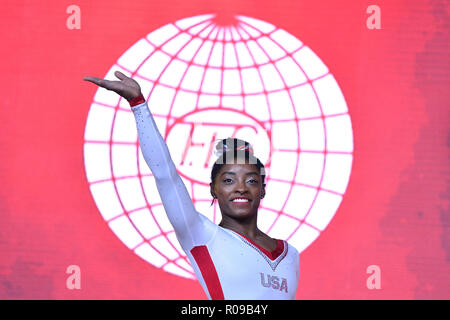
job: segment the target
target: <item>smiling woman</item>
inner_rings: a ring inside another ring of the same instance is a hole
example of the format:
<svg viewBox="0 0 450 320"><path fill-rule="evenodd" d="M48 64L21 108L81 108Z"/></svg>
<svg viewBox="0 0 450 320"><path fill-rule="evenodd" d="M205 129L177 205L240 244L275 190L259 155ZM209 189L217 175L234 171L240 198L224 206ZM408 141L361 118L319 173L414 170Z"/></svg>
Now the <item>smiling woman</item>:
<svg viewBox="0 0 450 320"><path fill-rule="evenodd" d="M157 127L147 104L141 93L139 83L119 72L114 73L122 81L113 81L92 77L85 77L84 79L119 94L129 102L136 121L140 144L143 156L154 176L167 216L175 231L178 241L189 259L198 279L209 299L256 299L260 300L281 299L295 299L299 275L299 255L297 250L285 241L278 239L273 239L257 228L257 217L260 201L265 195L265 175L264 166L252 153L252 149L249 143L238 139L224 139L217 144L216 149L220 156L212 168L210 188L211 194L218 202L222 215L222 220L218 226L196 210L187 190L171 158L168 148Z"/></svg>
<svg viewBox="0 0 450 320"><path fill-rule="evenodd" d="M264 165L253 154L253 150L251 146L248 142L234 138L228 138L220 141L216 146L216 152L219 156L212 168L210 185L213 201L217 199L222 216L222 220L218 226L236 231L264 247L274 248L277 242L260 231L257 227L257 211L261 200L265 194L265 172Z"/></svg>

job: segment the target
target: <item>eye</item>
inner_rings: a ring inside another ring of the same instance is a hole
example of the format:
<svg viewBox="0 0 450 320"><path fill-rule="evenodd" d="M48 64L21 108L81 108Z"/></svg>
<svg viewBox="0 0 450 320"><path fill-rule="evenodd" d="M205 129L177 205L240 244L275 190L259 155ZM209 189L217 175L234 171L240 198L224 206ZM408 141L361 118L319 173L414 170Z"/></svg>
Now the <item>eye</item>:
<svg viewBox="0 0 450 320"><path fill-rule="evenodd" d="M257 184L258 182L258 180L252 179L251 179L248 181L252 184Z"/></svg>
<svg viewBox="0 0 450 320"><path fill-rule="evenodd" d="M232 179L228 178L225 178L223 181L223 182L228 183L232 182Z"/></svg>

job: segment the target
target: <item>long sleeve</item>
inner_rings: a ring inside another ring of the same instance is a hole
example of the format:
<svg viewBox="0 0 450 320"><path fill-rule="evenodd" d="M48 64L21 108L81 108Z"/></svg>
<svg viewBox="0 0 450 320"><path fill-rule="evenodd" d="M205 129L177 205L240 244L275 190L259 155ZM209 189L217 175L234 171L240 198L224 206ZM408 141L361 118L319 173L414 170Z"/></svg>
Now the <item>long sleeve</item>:
<svg viewBox="0 0 450 320"><path fill-rule="evenodd" d="M176 167L171 157L167 146L158 129L146 102L130 108L135 117L142 154L147 164L154 175L157 187L169 220L174 228L177 237L183 249L188 250L194 246L207 241L211 238L213 229L208 225L214 224L208 219L197 212L186 188L181 178L177 172Z"/></svg>
<svg viewBox="0 0 450 320"><path fill-rule="evenodd" d="M254 299L258 300L295 299L299 276L299 256L297 250L283 240L282 250L277 250L277 255L273 256L235 232L217 225L203 215L197 212L182 179L177 172L176 167L172 160L167 146L158 129L146 102L131 107L134 114L137 126L141 150L144 158L155 178L157 188L162 200L168 218L174 228L177 238L186 254L198 280L202 286L209 299Z"/></svg>

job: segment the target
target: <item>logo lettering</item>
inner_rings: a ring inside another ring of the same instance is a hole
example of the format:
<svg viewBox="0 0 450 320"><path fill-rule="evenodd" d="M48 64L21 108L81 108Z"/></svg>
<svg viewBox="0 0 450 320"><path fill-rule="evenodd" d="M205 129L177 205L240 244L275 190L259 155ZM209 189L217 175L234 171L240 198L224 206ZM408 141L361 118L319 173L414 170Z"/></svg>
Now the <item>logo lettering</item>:
<svg viewBox="0 0 450 320"><path fill-rule="evenodd" d="M268 274L260 273L261 285L264 287L268 288L270 287L275 290L283 291L287 293L288 291L287 283L287 279L285 278L281 278L281 285L280 282L280 278L277 276L272 276ZM267 281L266 279L267 276Z"/></svg>
<svg viewBox="0 0 450 320"><path fill-rule="evenodd" d="M81 270L79 266L77 265L69 265L66 270L66 273L71 275L67 278L66 283L66 285L67 289L71 290L76 289L81 289Z"/></svg>
<svg viewBox="0 0 450 320"><path fill-rule="evenodd" d="M366 270L367 274L371 274L367 279L366 284L367 288L371 290L376 289L381 289L381 270L379 266L377 265L369 265Z"/></svg>
<svg viewBox="0 0 450 320"><path fill-rule="evenodd" d="M66 22L66 26L69 30L80 29L81 29L81 11L79 6L75 5L71 5L67 7L66 12L68 14L72 14L67 18Z"/></svg>
<svg viewBox="0 0 450 320"><path fill-rule="evenodd" d="M371 15L367 18L366 23L367 28L370 30L377 29L381 29L381 10L379 6L375 5L371 5L367 8L366 12Z"/></svg>
<svg viewBox="0 0 450 320"><path fill-rule="evenodd" d="M261 279L261 283L263 287L269 287L271 286L270 281L270 275L266 275L268 276L268 280L266 284L265 279L265 278L263 273L260 273Z"/></svg>

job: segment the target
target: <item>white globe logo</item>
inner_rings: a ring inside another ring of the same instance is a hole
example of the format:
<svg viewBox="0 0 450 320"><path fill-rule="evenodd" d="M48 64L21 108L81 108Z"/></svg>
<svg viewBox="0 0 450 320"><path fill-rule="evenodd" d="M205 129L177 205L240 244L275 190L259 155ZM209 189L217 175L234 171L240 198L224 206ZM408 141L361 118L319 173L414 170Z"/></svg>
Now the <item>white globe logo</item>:
<svg viewBox="0 0 450 320"><path fill-rule="evenodd" d="M215 139L237 137L252 142L256 156L266 165L266 196L261 203L258 218L258 227L272 237L287 240L301 252L307 248L323 231L336 213L348 185L353 159L353 138L351 121L343 94L334 78L322 61L302 42L285 31L263 21L238 15L233 25L217 25L214 15L202 15L183 19L159 28L137 42L122 55L105 76L109 79L115 79L113 72L119 70L137 80L140 84L159 129L169 147L173 159L198 211L218 224L221 212L216 205L210 206L211 196L209 192L210 172L216 157L211 154ZM87 179L95 202L102 216L112 230L126 246L147 262L170 273L189 278L195 279L195 274L177 241L172 227L167 218L152 175L141 154L134 117L128 103L113 92L98 88L88 114L85 133L84 154Z"/></svg>

